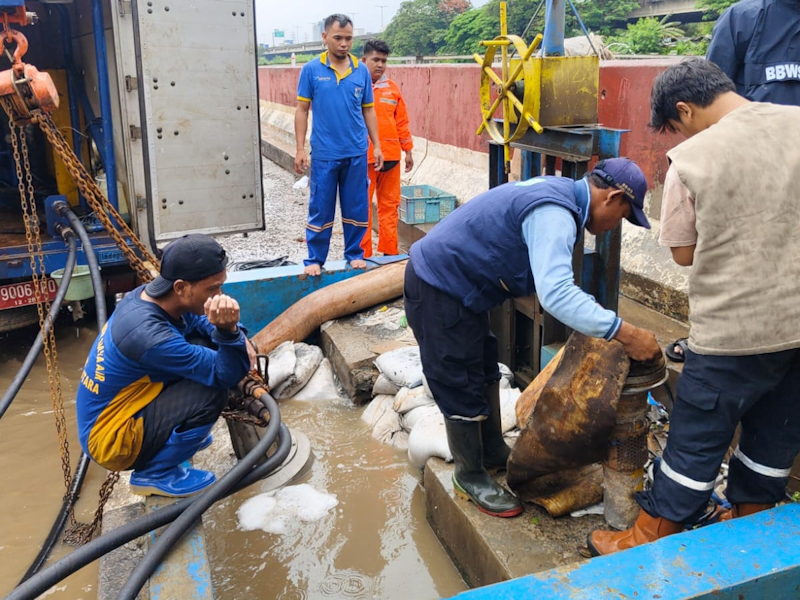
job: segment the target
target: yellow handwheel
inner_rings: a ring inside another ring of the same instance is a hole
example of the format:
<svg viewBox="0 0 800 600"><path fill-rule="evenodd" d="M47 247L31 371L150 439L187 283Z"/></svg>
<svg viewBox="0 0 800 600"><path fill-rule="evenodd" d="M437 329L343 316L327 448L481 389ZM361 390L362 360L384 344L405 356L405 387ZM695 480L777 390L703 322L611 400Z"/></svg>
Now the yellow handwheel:
<svg viewBox="0 0 800 600"><path fill-rule="evenodd" d="M519 36L507 34L505 2L500 7L501 35L490 41L482 41L481 45L487 47L485 55L474 54L474 59L481 67L480 99L482 115L482 122L477 131L478 136L486 129L496 143L504 145L504 156L507 172L510 164L510 143L521 138L531 126L538 133L542 133L543 127L533 118L534 106L534 64L529 59L542 41L542 34L537 35L529 47ZM502 54L502 76L497 76L492 67L498 47ZM512 45L521 59L513 71L511 71L508 49ZM515 95L516 83L521 79L525 84L522 101ZM502 106L502 131L495 121L494 114ZM497 97L492 101L491 94L493 88Z"/></svg>

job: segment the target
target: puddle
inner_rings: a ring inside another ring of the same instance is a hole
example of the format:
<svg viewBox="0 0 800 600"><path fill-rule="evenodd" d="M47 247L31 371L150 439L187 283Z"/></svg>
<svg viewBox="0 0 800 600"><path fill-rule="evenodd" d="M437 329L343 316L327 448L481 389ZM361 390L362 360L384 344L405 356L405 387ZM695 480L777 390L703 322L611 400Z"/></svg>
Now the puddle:
<svg viewBox="0 0 800 600"><path fill-rule="evenodd" d="M408 464L406 454L372 440L367 427L358 420L363 408L354 407L344 399L321 403L283 402L281 406L284 422L309 436L316 459L311 471L299 482L336 497L338 504L313 521L288 520L283 534L271 534L261 530L241 531L236 513L244 501L262 493L258 484L212 508L204 519L216 598L220 600L365 598L425 600L451 596L467 588L425 520L424 495L415 469ZM0 422L0 470L4 483L0 498L0 596L7 594L29 566L60 507L64 487L44 359L40 359L17 399ZM75 426L74 395L83 363L95 336L95 329L60 325L56 330L73 467L80 453ZM0 388L7 388L35 336L35 329L13 332L0 341ZM57 585L46 597L59 600L96 599L97 566L95 562ZM91 467L79 505L79 518L87 522L96 503L97 491L105 475L101 468ZM68 548L53 553L56 558L70 552Z"/></svg>

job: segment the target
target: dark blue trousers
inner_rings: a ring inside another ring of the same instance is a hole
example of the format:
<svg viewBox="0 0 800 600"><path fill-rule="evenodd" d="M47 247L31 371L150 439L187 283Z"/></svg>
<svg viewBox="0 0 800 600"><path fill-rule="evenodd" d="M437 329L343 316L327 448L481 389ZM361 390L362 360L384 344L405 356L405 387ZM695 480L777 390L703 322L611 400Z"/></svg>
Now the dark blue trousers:
<svg viewBox="0 0 800 600"><path fill-rule="evenodd" d="M406 317L419 345L423 370L430 389L437 404L447 419L456 416L471 418L489 415L486 386L500 379L497 340L490 330L488 312L478 314L466 309L460 301L430 285L418 277L410 259L405 274L404 300Z"/></svg>
<svg viewBox="0 0 800 600"><path fill-rule="evenodd" d="M684 368L677 385L677 394L671 415L669 439L652 490L637 495L638 502L649 513L675 522L691 524L697 521L704 512L721 464L733 438L737 425L741 422L741 434L735 453L730 461L726 497L732 503L774 503L783 499L793 461L800 448L800 348L776 353L747 356L709 356L687 351Z"/></svg>
<svg viewBox="0 0 800 600"><path fill-rule="evenodd" d="M313 152L311 160L309 210L306 234L309 257L304 261L304 265L316 264L323 265L327 258L335 215L337 190L339 197L345 245L344 258L348 261L363 259L363 252L360 245L367 227L369 215L368 197L369 183L366 153L356 157L338 160L328 160L314 159Z"/></svg>

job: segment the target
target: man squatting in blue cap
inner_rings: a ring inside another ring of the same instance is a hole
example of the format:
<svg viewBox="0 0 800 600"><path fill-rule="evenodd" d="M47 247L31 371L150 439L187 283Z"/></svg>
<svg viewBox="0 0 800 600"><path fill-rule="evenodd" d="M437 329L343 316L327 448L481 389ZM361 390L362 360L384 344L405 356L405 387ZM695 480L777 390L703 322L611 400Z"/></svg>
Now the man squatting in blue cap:
<svg viewBox="0 0 800 600"><path fill-rule="evenodd" d="M215 474L181 464L212 442L210 431L227 402L227 390L238 383L251 367L256 353L239 322L239 305L233 298L221 294L228 260L224 249L213 239L201 234L190 234L174 240L163 251L161 275L148 284L136 288L121 301L96 339L85 365L77 395L77 412L80 443L84 451L99 465L114 471L133 470L130 481L132 491L141 495L185 496L204 489L215 481Z"/></svg>
<svg viewBox="0 0 800 600"><path fill-rule="evenodd" d="M408 321L419 343L424 374L434 398L444 415L449 445L455 464L453 481L456 494L473 501L482 512L499 517L513 517L523 512L519 500L490 477L486 468L505 468L510 450L503 440L500 422L498 352L497 341L489 329L489 310L509 299L536 294L545 310L570 328L590 336L618 340L632 359L648 360L661 353L654 334L624 322L613 312L605 309L573 283L572 254L583 228L596 235L617 227L623 217L638 226L650 228L642 208L648 183L636 163L623 158L602 161L582 180L544 176L498 186L472 199L439 223L427 236L412 246L405 277L405 308Z"/></svg>

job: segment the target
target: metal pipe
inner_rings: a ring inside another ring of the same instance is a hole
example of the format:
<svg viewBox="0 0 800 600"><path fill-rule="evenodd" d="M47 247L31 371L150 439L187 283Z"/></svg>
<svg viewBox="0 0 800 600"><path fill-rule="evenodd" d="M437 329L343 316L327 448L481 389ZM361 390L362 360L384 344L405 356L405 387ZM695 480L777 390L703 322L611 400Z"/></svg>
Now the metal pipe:
<svg viewBox="0 0 800 600"><path fill-rule="evenodd" d="M108 199L114 209L119 210L117 187L116 166L113 141L113 131L107 55L105 35L103 9L102 0L92 0L92 15L96 61L96 65L98 73L98 89L100 104L100 114L103 139L100 151L103 156L107 183L107 191Z"/></svg>
<svg viewBox="0 0 800 600"><path fill-rule="evenodd" d="M612 527L619 530L627 529L633 525L639 513L639 506L634 497L635 493L642 490L644 485L644 466L648 458L647 438L649 423L647 415L649 409L647 398L648 392L665 383L669 376L662 358L662 362L650 365L633 362L617 406L615 425L610 435L608 456L603 463L604 492L603 497L605 521Z"/></svg>
<svg viewBox="0 0 800 600"><path fill-rule="evenodd" d="M566 7L565 0L546 0L546 8L543 47L543 56L564 56L565 21Z"/></svg>
<svg viewBox="0 0 800 600"><path fill-rule="evenodd" d="M60 16L62 44L65 62L67 66L66 73L69 102L70 120L72 132L72 143L75 154L80 161L82 152L82 141L77 89L74 70L72 39L70 18L66 6L58 3L57 8ZM83 209L87 209L87 203L82 194L78 191L79 203Z"/></svg>

